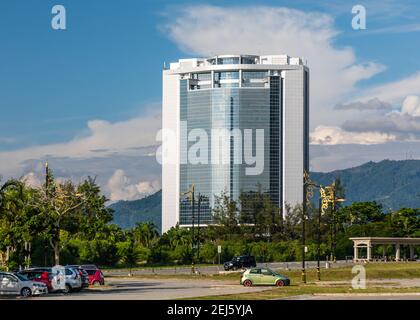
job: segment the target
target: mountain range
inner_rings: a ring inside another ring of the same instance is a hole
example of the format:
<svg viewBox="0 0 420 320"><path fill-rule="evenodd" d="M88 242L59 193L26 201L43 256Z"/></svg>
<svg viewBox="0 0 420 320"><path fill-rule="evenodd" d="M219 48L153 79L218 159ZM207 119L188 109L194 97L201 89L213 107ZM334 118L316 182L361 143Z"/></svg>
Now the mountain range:
<svg viewBox="0 0 420 320"><path fill-rule="evenodd" d="M310 176L312 181L325 186L331 184L335 177L340 177L342 185L344 186L346 200L345 204L349 204L360 201L375 201L382 204L385 211L396 210L402 207L420 208L420 160L404 160L400 161L384 160L379 162L369 162L356 167L324 173L320 172L311 172ZM108 206L114 210L114 222L123 228L131 228L138 222L152 222L161 230L161 201L162 191L159 192L139 200L129 201L120 201ZM317 192L315 191L314 201L317 201Z"/></svg>
<svg viewBox="0 0 420 320"><path fill-rule="evenodd" d="M382 204L385 211L397 210L403 207L420 208L420 160L404 160L400 161L384 160L379 162L369 162L357 167L325 173L311 173L311 179L316 182L323 185L331 184L335 176L340 178L345 190L346 204L362 201L375 201Z"/></svg>
<svg viewBox="0 0 420 320"><path fill-rule="evenodd" d="M113 221L115 223L124 229L129 229L133 227L138 222L151 222L157 227L160 233L161 227L161 206L162 192L161 190L153 194L144 198L138 200L128 201L119 201L112 204L108 207L114 210Z"/></svg>

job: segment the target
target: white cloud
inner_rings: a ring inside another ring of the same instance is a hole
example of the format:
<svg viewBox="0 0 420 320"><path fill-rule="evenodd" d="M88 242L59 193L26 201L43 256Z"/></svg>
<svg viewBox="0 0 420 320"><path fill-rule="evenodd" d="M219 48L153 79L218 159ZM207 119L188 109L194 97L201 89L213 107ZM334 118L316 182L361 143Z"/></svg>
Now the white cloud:
<svg viewBox="0 0 420 320"><path fill-rule="evenodd" d="M401 111L403 114L407 114L412 116L415 117L420 117L420 97L418 96L407 96L403 102Z"/></svg>
<svg viewBox="0 0 420 320"><path fill-rule="evenodd" d="M156 145L156 133L161 127L161 118L160 114L154 114L113 123L102 120L92 120L87 123L89 132L86 136L74 138L73 140L66 142L54 144L37 146L11 151L6 151L0 152L0 161L1 165L0 170L11 175L17 175L21 174L21 164L25 161L32 159L36 159L58 157L83 158L90 158L104 156L108 156L117 153L128 153L136 148L152 145Z"/></svg>
<svg viewBox="0 0 420 320"><path fill-rule="evenodd" d="M326 145L349 144L360 144L364 145L375 144L380 144L397 140L396 139L396 136L391 134L384 133L378 132L353 132L345 131L339 127L327 126L318 126L311 135L311 144L318 145Z"/></svg>
<svg viewBox="0 0 420 320"><path fill-rule="evenodd" d="M399 80L362 89L357 88L357 84L361 80L370 78L384 70L384 66L372 61L358 62L352 48L348 47L338 47L334 45L335 38L339 33L334 24L333 18L329 15L316 12L309 12L279 7L254 6L242 7L223 7L197 5L184 8L167 26L168 36L185 52L205 56L223 53L245 53L268 54L283 53L306 58L311 71L311 129L315 129L312 135L312 143L333 144L351 143L370 144L378 144L396 140L416 141L419 134L418 130L419 122L417 117L420 112L419 101L415 96L420 95L420 72ZM398 105L402 106L399 111L389 111L396 109ZM396 4L387 4L394 9Z"/></svg>
<svg viewBox="0 0 420 320"><path fill-rule="evenodd" d="M374 131L387 133L395 135L401 141L420 141L420 97L416 96L407 96L402 103L400 110L394 110L387 113L377 112L368 117L361 117L358 119L346 120L341 127L345 130L355 132L359 132Z"/></svg>
<svg viewBox="0 0 420 320"><path fill-rule="evenodd" d="M311 126L315 127L319 125L332 125L337 123L338 117L347 118L348 114L334 110L334 105L341 102L343 98L354 92L356 83L363 79L367 79L384 70L384 66L371 61L363 63L357 63L353 49L349 47L336 48L333 43L338 32L335 28L333 18L329 15L316 12L308 12L278 7L253 6L242 7L189 6L173 16L177 17L167 25L166 31L171 39L182 49L186 52L204 56L223 53L285 54L306 58L311 71Z"/></svg>
<svg viewBox="0 0 420 320"><path fill-rule="evenodd" d="M161 189L160 181L156 180L152 181L140 181L137 183L131 183L130 179L126 176L124 171L120 169L117 169L107 183L107 186L110 192L110 200L113 201L126 200L130 200L139 199L156 192Z"/></svg>
<svg viewBox="0 0 420 320"><path fill-rule="evenodd" d="M391 104L387 102L380 101L377 97L372 99L365 102L357 101L352 103L346 104L337 104L334 109L341 110L349 110L368 111L373 111L371 110L380 111L388 111L392 109L393 108Z"/></svg>
<svg viewBox="0 0 420 320"><path fill-rule="evenodd" d="M362 91L355 100L366 101L375 98L391 103L398 104L402 102L407 96L414 95L420 95L420 72L418 72L408 77L384 84L375 86Z"/></svg>

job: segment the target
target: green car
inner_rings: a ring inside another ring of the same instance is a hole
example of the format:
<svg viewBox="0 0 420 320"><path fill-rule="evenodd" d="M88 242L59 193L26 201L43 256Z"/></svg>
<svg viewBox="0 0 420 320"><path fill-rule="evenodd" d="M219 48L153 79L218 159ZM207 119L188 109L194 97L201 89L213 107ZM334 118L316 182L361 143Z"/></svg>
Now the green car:
<svg viewBox="0 0 420 320"><path fill-rule="evenodd" d="M252 268L245 271L242 275L240 282L243 286L250 287L256 285L274 285L279 287L286 286L290 285L290 281L288 277L277 273L268 268Z"/></svg>

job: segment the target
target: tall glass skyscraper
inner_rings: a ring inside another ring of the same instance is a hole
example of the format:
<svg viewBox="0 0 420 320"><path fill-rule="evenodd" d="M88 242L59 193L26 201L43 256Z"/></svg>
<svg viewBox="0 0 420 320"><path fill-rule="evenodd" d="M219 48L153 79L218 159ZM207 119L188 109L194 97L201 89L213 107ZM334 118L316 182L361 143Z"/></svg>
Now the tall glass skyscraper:
<svg viewBox="0 0 420 320"><path fill-rule="evenodd" d="M163 71L163 124L162 157L162 228L163 232L178 223L182 226L190 226L192 222L192 207L184 194L194 183L196 195L201 194L200 225L212 224L212 210L216 197L225 192L232 199L238 201L241 194L259 189L270 195L272 201L285 213L284 206L301 204L303 197L303 172L309 168L309 70L300 59L282 55L257 56L253 55L225 55L202 59L181 59ZM198 219L196 207L195 212L196 224Z"/></svg>

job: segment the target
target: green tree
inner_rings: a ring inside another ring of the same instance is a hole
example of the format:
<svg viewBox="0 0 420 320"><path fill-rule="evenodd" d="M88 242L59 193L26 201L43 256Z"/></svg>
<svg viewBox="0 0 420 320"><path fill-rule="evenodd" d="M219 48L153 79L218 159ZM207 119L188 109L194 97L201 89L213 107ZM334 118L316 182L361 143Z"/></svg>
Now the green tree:
<svg viewBox="0 0 420 320"><path fill-rule="evenodd" d="M140 253L136 244L136 241L134 233L131 229L130 231L126 232L126 239L127 239L123 246L120 247L119 254L123 263L129 267L129 274L131 277L132 273L132 268L137 265L140 255Z"/></svg>
<svg viewBox="0 0 420 320"><path fill-rule="evenodd" d="M96 180L89 176L83 183L77 186L77 193L86 201L82 201L79 212L80 216L76 217L79 219L79 226L78 235L83 239L91 240L95 239L105 239L109 230L109 224L113 218L113 210L106 207L107 198L103 195L101 193L100 187L96 184Z"/></svg>
<svg viewBox="0 0 420 320"><path fill-rule="evenodd" d="M159 235L156 227L153 223L149 222L145 223L136 223L136 225L133 229L133 236L136 243L136 244L140 244L145 247L147 248L151 248L152 244L153 241L157 239Z"/></svg>
<svg viewBox="0 0 420 320"><path fill-rule="evenodd" d="M88 202L88 198L85 194L78 192L78 188L69 180L62 182L55 181L52 173L47 164L46 171L46 183L43 185L39 207L42 212L44 226L42 235L49 241L54 253L54 260L56 265L60 264L61 237L63 232L77 233L79 229L80 215L81 206Z"/></svg>
<svg viewBox="0 0 420 320"><path fill-rule="evenodd" d="M36 190L27 186L21 181L11 179L4 184L0 189L0 251L6 251L8 256L6 259L10 265L14 263L13 267L24 264L31 265L31 249L34 238L40 230L40 213L34 201L38 196Z"/></svg>
<svg viewBox="0 0 420 320"><path fill-rule="evenodd" d="M174 249L179 246L190 246L191 244L191 234L188 230L184 228L180 228L179 225L175 225L177 226L173 227L163 234L161 238L160 244L166 244L170 246L170 248Z"/></svg>
<svg viewBox="0 0 420 320"><path fill-rule="evenodd" d="M420 209L405 208L401 208L401 209L397 211L392 213L389 218L389 221L393 236L400 237L405 237L416 236L420 229Z"/></svg>
<svg viewBox="0 0 420 320"><path fill-rule="evenodd" d="M215 204L213 210L213 218L215 223L220 226L221 232L229 238L233 235L239 232L238 222L238 218L239 214L237 205L236 201L232 200L225 190L220 196L215 196Z"/></svg>
<svg viewBox="0 0 420 320"><path fill-rule="evenodd" d="M367 223L383 221L385 217L382 211L382 206L375 202L355 202L350 205L342 208L338 211L338 215L340 222L347 225L360 224L367 224Z"/></svg>

